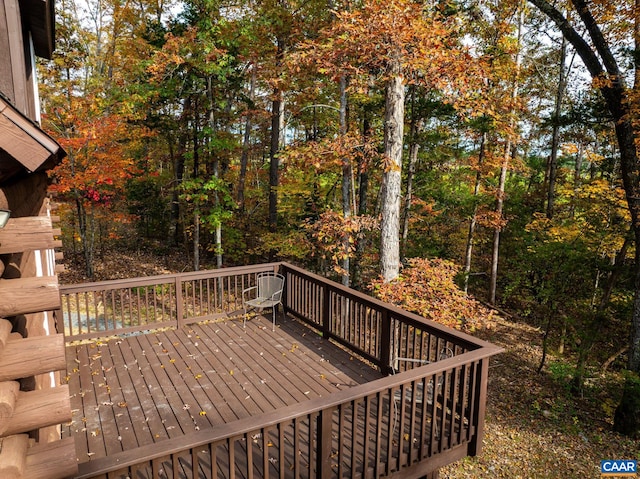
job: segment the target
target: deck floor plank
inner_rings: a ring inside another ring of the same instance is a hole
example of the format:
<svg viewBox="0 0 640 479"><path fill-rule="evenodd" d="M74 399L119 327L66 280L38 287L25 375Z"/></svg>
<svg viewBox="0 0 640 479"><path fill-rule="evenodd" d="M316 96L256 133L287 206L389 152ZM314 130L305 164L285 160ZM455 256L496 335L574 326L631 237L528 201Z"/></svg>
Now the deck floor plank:
<svg viewBox="0 0 640 479"><path fill-rule="evenodd" d="M107 381L111 386L111 401L117 427L117 437L123 450L131 444L137 444L133 423L127 405L127 398L121 386L131 380L127 370L124 366L124 359L116 341L108 342L108 349L111 363L110 365L104 364Z"/></svg>
<svg viewBox="0 0 640 479"><path fill-rule="evenodd" d="M96 407L100 418L101 429L92 431L92 433L97 435L102 434L107 456L123 450L121 439L120 430L123 426L121 424L119 413L115 411L114 405L122 400L119 385L119 380L113 367L110 346L106 344L94 350L92 371L94 382L98 381L97 394L98 403Z"/></svg>
<svg viewBox="0 0 640 479"><path fill-rule="evenodd" d="M66 380L69 385L72 414L72 421L64 426L62 433L62 437L68 437L73 435L77 435L75 442L77 458L87 458L88 449L86 441L79 440L81 437L79 429L85 426L81 426L84 408L83 398L81 392L81 383L79 371L80 364L77 358L78 352L78 348L70 347L67 350L67 355L68 371Z"/></svg>
<svg viewBox="0 0 640 479"><path fill-rule="evenodd" d="M184 432L191 432L196 426L193 424L192 407L198 415L200 411L206 411L208 421L211 425L226 422L226 419L232 420L237 418L220 393L213 384L205 391L207 393L207 401L210 401L217 406L209 411L200 408L201 405L194 395L192 388L176 387L175 383L177 378L184 380L187 376L184 375L188 373L189 381L191 381L193 367L190 362L186 362L181 355L179 349L177 349L182 339L174 333L168 336L169 344L164 345L169 353L169 357L170 368L164 367L167 374L165 381L167 390L169 391L173 390L178 397L183 405L183 410L188 419L185 423ZM167 395L170 404L174 404L170 395ZM195 380L191 383L195 384Z"/></svg>
<svg viewBox="0 0 640 479"><path fill-rule="evenodd" d="M255 351L249 350L243 342L244 329L236 326L235 330L228 328L218 329L216 341L210 336L212 328L203 328L201 339L220 352L218 357L223 359L223 365L230 371L234 371L233 376L243 390L244 396L238 399L242 402L251 399L259 406L261 413L289 404L278 393L283 393L284 389L276 389L276 391L269 387L264 379L265 375L260 371L259 364L253 359Z"/></svg>
<svg viewBox="0 0 640 479"><path fill-rule="evenodd" d="M175 419L166 424L166 430L169 437L174 437L194 431L195 426L193 413L197 402L190 388L177 388L172 377L174 376L182 379L182 369L180 363L176 366L176 355L172 350L175 338L168 336L146 335L140 337L140 340L146 340L152 349L151 336L156 347L160 348L161 353L158 357L159 363L150 368L155 376L158 388L156 392L160 397L164 397L166 401L161 407L172 412Z"/></svg>
<svg viewBox="0 0 640 479"><path fill-rule="evenodd" d="M320 397L328 391L333 393L336 389L330 385L326 387L322 384L326 378L321 372L315 376L306 368L306 362L298 360L306 355L306 348L300 349L297 340L288 334L283 336L280 327L273 332L270 324L260 326L260 321L266 322L260 317L253 320L258 328L257 333L253 330L248 328L244 335L240 336L254 351L258 351L262 361L256 364L257 367L264 367L265 376L274 377L283 377L287 384L287 388L296 402L315 397ZM309 344L314 344L316 339L312 335L307 340ZM311 332L306 328L298 332L300 335ZM325 358L315 357L314 361L321 362ZM269 336L269 342L264 341L264 335ZM273 365L277 365L282 371L276 371ZM289 328L297 326L294 322ZM317 336L318 340L322 341L321 337Z"/></svg>
<svg viewBox="0 0 640 479"><path fill-rule="evenodd" d="M181 340L174 342L175 351L181 360L180 364L184 366L180 372L186 386L190 388L195 398L195 407L198 411L205 411L208 415L210 410L220 407L221 416L224 422L232 421L250 414L243 403L239 403L237 398L241 396L234 388L235 379L229 383L232 378L222 364L215 362L211 364L202 357L207 353L205 344L194 336L198 336L193 325L181 331Z"/></svg>
<svg viewBox="0 0 640 479"><path fill-rule="evenodd" d="M68 346L68 371L73 407L78 410L65 434L75 436L79 461L83 462L122 450L128 450L181 435L292 405L379 378L380 373L331 344L297 321L283 315L278 318L276 330L272 332L270 316L253 318L243 329L241 320L196 324L177 330L164 330L109 341L98 346L89 344ZM90 435L97 425L105 425L96 435ZM81 418L86 418L86 428Z"/></svg>
<svg viewBox="0 0 640 479"><path fill-rule="evenodd" d="M166 383L165 379L166 373L165 369L166 367L162 354L159 355L151 340L151 335L142 335L136 337L141 349L145 351L143 358L139 360L139 364L143 369L147 371L144 376L147 383L150 395L153 397L156 411L157 410L161 420L161 427L154 432L154 439L163 438L170 438L174 436L174 430L182 431L181 421L177 417L183 409L168 407L166 399L167 395L171 393L171 389L162 386L162 383ZM146 360L146 364L140 363Z"/></svg>
<svg viewBox="0 0 640 479"><path fill-rule="evenodd" d="M147 335L138 335L131 338L125 343L131 345L131 349L138 361L138 365L145 383L142 392L138 391L139 395L143 395L145 399L141 404L143 409L146 421L153 441L155 442L169 437L165 425L166 420L165 411L170 408L164 407L167 403L156 380L156 375L155 371L160 370L161 362L152 346L147 340Z"/></svg>
<svg viewBox="0 0 640 479"><path fill-rule="evenodd" d="M235 345L235 349L242 358L243 364L238 367L255 386L264 394L275 399L273 404L276 408L279 402L283 405L291 404L291 401L296 401L296 395L292 392L292 388L290 383L271 381L269 378L273 377L276 372L273 368L271 358L265 357L263 351L259 348L257 344L251 342L248 338L255 338L255 335L247 335L243 327L242 333L234 336L229 336L229 330L225 328L219 329L208 328L203 331L207 336L208 341L212 342L215 340L209 336L214 334L226 341L231 346Z"/></svg>
<svg viewBox="0 0 640 479"><path fill-rule="evenodd" d="M80 423L78 426L86 439L87 449L87 458L94 454L99 456L106 455L106 447L103 440L103 436L95 431L101 431L101 423L100 416L98 411L100 382L96 380L90 355L94 354L95 348L81 348L78 352L78 364L80 380L80 394L82 398L83 406L83 412Z"/></svg>
<svg viewBox="0 0 640 479"><path fill-rule="evenodd" d="M202 333L200 325L192 325L189 329L191 336L192 347L198 351L195 359L203 374L207 375L209 379L215 379L219 387L224 385L225 389L221 394L223 399L227 403L239 419L264 412L255 398L250 395L240 381L238 371L234 366L232 357L234 353L226 349L223 341L213 344L207 345L206 336ZM228 326L234 327L230 323Z"/></svg>
<svg viewBox="0 0 640 479"><path fill-rule="evenodd" d="M153 399L149 395L141 365L136 355L136 350L132 349L132 337L119 342L118 347L121 353L123 360L123 367L127 374L120 379L125 381L120 386L124 396L126 404L126 410L130 416L133 429L136 439L138 445L145 445L155 442L149 429L145 407L151 408L153 404ZM125 446L128 450L136 445L126 444ZM141 351L137 351L141 357Z"/></svg>

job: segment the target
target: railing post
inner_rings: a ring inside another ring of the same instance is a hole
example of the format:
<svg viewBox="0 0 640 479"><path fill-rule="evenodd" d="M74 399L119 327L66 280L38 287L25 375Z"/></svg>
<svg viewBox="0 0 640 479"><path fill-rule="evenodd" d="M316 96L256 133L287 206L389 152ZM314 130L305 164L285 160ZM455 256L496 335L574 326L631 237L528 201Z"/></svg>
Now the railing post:
<svg viewBox="0 0 640 479"><path fill-rule="evenodd" d="M331 315L330 306L330 291L329 284L325 283L323 286L323 305L322 328L322 332L325 339L329 339L329 334L331 330L330 325Z"/></svg>
<svg viewBox="0 0 640 479"><path fill-rule="evenodd" d="M391 323L391 318L387 309L383 309L381 313L382 315L381 321L380 356L380 363L381 371L385 374L391 374L391 352L392 346Z"/></svg>
<svg viewBox="0 0 640 479"><path fill-rule="evenodd" d="M274 271L277 273L278 272L284 276L285 278L283 289L282 298L282 308L284 313L288 313L289 301L288 293L289 289L288 285L287 274L288 270L284 264L280 263L279 266L279 270Z"/></svg>
<svg viewBox="0 0 640 479"><path fill-rule="evenodd" d="M175 288L176 314L177 328L179 329L184 326L184 305L182 291L182 280L180 275L176 275L175 280Z"/></svg>
<svg viewBox="0 0 640 479"><path fill-rule="evenodd" d="M316 461L316 479L328 479L333 477L332 464L331 465L332 453L332 436L333 414L337 407L333 407L328 409L324 409L319 412L317 419L317 426Z"/></svg>
<svg viewBox="0 0 640 479"><path fill-rule="evenodd" d="M477 373L476 382L476 392L475 396L477 402L474 408L474 412L471 426L475 426L475 433L468 446L467 455L474 456L480 454L482 447L484 432L484 426L487 396L488 374L488 368L489 358L485 358L480 360Z"/></svg>

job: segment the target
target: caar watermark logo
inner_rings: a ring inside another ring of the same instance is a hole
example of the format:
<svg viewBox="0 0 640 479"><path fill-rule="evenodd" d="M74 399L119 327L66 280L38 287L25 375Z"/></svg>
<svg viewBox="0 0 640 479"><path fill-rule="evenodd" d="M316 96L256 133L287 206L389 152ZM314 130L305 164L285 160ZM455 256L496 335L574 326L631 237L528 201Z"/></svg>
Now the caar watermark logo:
<svg viewBox="0 0 640 479"><path fill-rule="evenodd" d="M636 476L637 472L637 460L601 460L601 476L604 477L632 476Z"/></svg>

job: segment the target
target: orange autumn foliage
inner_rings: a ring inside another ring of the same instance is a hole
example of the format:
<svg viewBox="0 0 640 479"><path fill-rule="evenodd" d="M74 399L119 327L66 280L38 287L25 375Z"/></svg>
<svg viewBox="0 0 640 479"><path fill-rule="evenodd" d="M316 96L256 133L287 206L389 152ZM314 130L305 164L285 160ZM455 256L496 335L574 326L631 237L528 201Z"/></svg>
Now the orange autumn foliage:
<svg viewBox="0 0 640 479"><path fill-rule="evenodd" d="M381 280L374 281L371 286L376 296L383 301L394 304L406 310L449 327L469 332L481 328L488 328L491 323L493 312L488 309L462 291L454 280L460 268L451 261L440 259L413 258L409 260L408 266L401 270L401 275L395 280L386 284Z"/></svg>

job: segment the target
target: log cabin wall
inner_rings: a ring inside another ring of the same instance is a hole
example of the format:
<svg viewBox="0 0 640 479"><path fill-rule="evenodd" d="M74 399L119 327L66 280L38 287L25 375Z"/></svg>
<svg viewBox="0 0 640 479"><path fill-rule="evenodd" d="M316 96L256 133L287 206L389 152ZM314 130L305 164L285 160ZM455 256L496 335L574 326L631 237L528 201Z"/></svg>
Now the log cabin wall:
<svg viewBox="0 0 640 479"><path fill-rule="evenodd" d="M34 54L49 58L53 50L53 0L0 0L0 208L11 210L11 219L0 232L0 478L63 478L75 475L78 469L74 441L60 440L59 425L71 419L68 387L60 384L60 372L66 369L63 335L56 332L52 312L59 307L58 281L49 251L61 244L54 238L60 232L53 227L46 196L48 181L46 171L56 165L65 154L59 145L39 128L34 63Z"/></svg>

